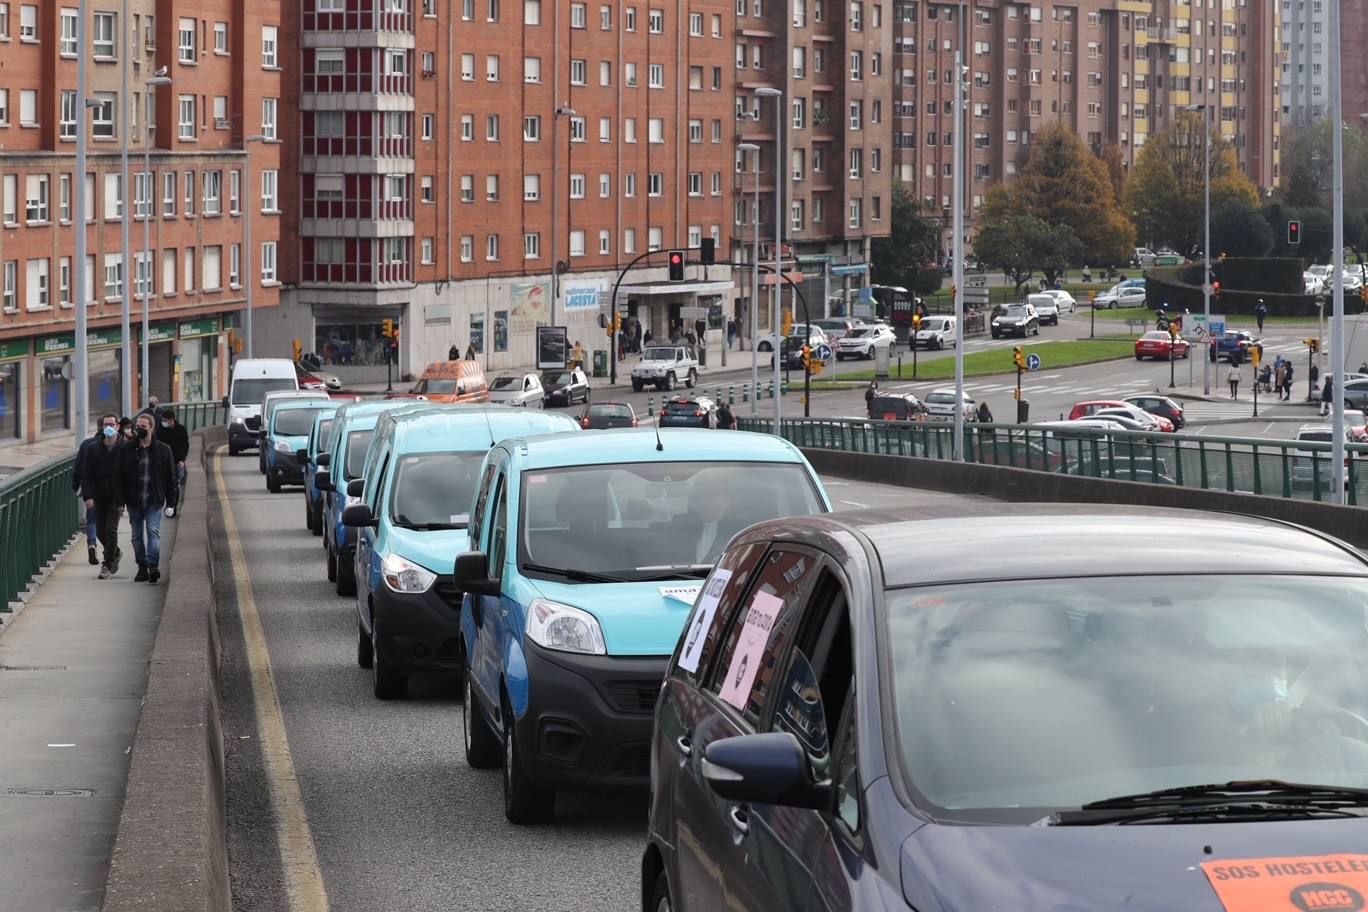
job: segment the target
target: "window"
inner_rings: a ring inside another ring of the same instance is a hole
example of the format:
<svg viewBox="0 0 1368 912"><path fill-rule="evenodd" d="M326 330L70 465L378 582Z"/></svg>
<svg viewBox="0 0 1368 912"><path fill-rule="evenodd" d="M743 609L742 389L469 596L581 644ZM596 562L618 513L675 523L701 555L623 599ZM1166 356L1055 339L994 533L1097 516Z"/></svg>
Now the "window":
<svg viewBox="0 0 1368 912"><path fill-rule="evenodd" d="M464 81L474 81L475 58L473 54L467 53L461 54L461 79Z"/></svg>
<svg viewBox="0 0 1368 912"><path fill-rule="evenodd" d="M806 122L806 99L802 98L795 98L792 103L793 125L794 129L804 129Z"/></svg>
<svg viewBox="0 0 1368 912"><path fill-rule="evenodd" d="M538 201L540 198L540 175L536 174L524 174L524 201Z"/></svg>
<svg viewBox="0 0 1368 912"><path fill-rule="evenodd" d="M541 25L541 4L540 0L524 0L524 24L529 25Z"/></svg>
<svg viewBox="0 0 1368 912"><path fill-rule="evenodd" d="M65 223L69 223L72 217L71 174L63 174L59 175L59 219Z"/></svg>
<svg viewBox="0 0 1368 912"><path fill-rule="evenodd" d="M209 291L218 291L221 287L222 248L216 245L203 247L202 290Z"/></svg>
<svg viewBox="0 0 1368 912"><path fill-rule="evenodd" d="M63 256L59 258L59 304L64 307L70 307L72 302L71 291L72 270L70 257Z"/></svg>
<svg viewBox="0 0 1368 912"><path fill-rule="evenodd" d="M859 131L862 127L862 102L858 101L854 101L850 103L850 117L849 128L853 131Z"/></svg>
<svg viewBox="0 0 1368 912"><path fill-rule="evenodd" d="M98 92L92 96L91 117L92 135L97 138L114 138L116 130L114 120L115 113L114 109L116 97L114 93Z"/></svg>
<svg viewBox="0 0 1368 912"><path fill-rule="evenodd" d="M93 56L97 59L115 59L117 52L116 36L117 32L117 17L115 13L109 12L97 12L93 14L91 39Z"/></svg>
<svg viewBox="0 0 1368 912"><path fill-rule="evenodd" d="M278 180L278 172L275 168L261 171L261 212L266 213L278 213L278 196L277 192Z"/></svg>
<svg viewBox="0 0 1368 912"><path fill-rule="evenodd" d="M104 264L105 278L104 298L109 299L118 299L122 298L123 278L123 263L121 254L105 254Z"/></svg>
<svg viewBox="0 0 1368 912"><path fill-rule="evenodd" d="M541 81L541 59L536 57L528 57L524 59L524 80L526 83L539 84Z"/></svg>
<svg viewBox="0 0 1368 912"><path fill-rule="evenodd" d="M432 237L423 237L421 241L420 251L421 263L425 265L432 265L435 261L435 239Z"/></svg>
<svg viewBox="0 0 1368 912"><path fill-rule="evenodd" d="M612 125L611 118L602 116L599 120L599 139L601 143L608 143L612 142Z"/></svg>
<svg viewBox="0 0 1368 912"><path fill-rule="evenodd" d="M612 27L612 8L607 5L600 5L600 28L604 31L610 31Z"/></svg>
<svg viewBox="0 0 1368 912"><path fill-rule="evenodd" d="M466 235L460 237L460 258L462 262L473 262L474 258L474 239L473 235Z"/></svg>
<svg viewBox="0 0 1368 912"><path fill-rule="evenodd" d="M578 85L582 86L587 84L587 61L583 59L572 59L570 62L570 81L572 85Z"/></svg>
<svg viewBox="0 0 1368 912"><path fill-rule="evenodd" d="M18 260L9 260L4 262L4 275L3 308L7 311L17 311L17 274Z"/></svg>
<svg viewBox="0 0 1368 912"><path fill-rule="evenodd" d="M27 127L34 127L39 125L37 114L37 89L20 89L20 125Z"/></svg>
<svg viewBox="0 0 1368 912"><path fill-rule="evenodd" d="M863 27L863 3L858 0L853 0L850 4L850 30L856 32L862 31Z"/></svg>
<svg viewBox="0 0 1368 912"><path fill-rule="evenodd" d="M648 13L648 29L651 34L662 34L664 30L664 14L662 10L652 9Z"/></svg>
<svg viewBox="0 0 1368 912"><path fill-rule="evenodd" d="M46 258L27 260L27 310L47 309L50 305L49 292L49 277L50 261Z"/></svg>
<svg viewBox="0 0 1368 912"><path fill-rule="evenodd" d="M648 239L647 243L649 251L657 251L663 248L663 230L659 227L648 227Z"/></svg>
<svg viewBox="0 0 1368 912"><path fill-rule="evenodd" d="M229 252L229 283L230 287L235 289L240 287L240 271L241 249L237 243L230 245Z"/></svg>
<svg viewBox="0 0 1368 912"><path fill-rule="evenodd" d="M228 35L228 23L224 22L215 22L213 30L214 32L214 53L221 55L227 55L229 52Z"/></svg>
<svg viewBox="0 0 1368 912"><path fill-rule="evenodd" d="M63 8L60 14L60 54L64 57L75 57L77 53L77 42L78 10Z"/></svg>
<svg viewBox="0 0 1368 912"><path fill-rule="evenodd" d="M495 261L499 259L499 235L489 235L486 239L486 260Z"/></svg>
<svg viewBox="0 0 1368 912"><path fill-rule="evenodd" d="M569 178L569 197L572 199L585 199L586 185L585 175L581 174L576 174L572 173Z"/></svg>
<svg viewBox="0 0 1368 912"><path fill-rule="evenodd" d="M491 22L495 22L499 21L500 5L500 0L487 0L487 21Z"/></svg>
<svg viewBox="0 0 1368 912"><path fill-rule="evenodd" d="M487 55L486 60L486 73L488 82L498 82L500 78L500 57L497 55Z"/></svg>
<svg viewBox="0 0 1368 912"><path fill-rule="evenodd" d="M861 52L857 51L850 54L850 78L853 82L862 80L863 70L863 56Z"/></svg>
<svg viewBox="0 0 1368 912"><path fill-rule="evenodd" d="M586 28L587 18L585 3L572 3L570 6L570 22L572 28L581 29Z"/></svg>
<svg viewBox="0 0 1368 912"><path fill-rule="evenodd" d="M854 198L850 200L849 209L849 228L860 228L862 225L862 200L858 198Z"/></svg>
<svg viewBox="0 0 1368 912"><path fill-rule="evenodd" d="M177 171L165 171L163 175L163 195L162 214L164 218L174 218L176 214L177 192Z"/></svg>
<svg viewBox="0 0 1368 912"><path fill-rule="evenodd" d="M612 85L612 62L606 60L600 62L600 85L606 87Z"/></svg>
<svg viewBox="0 0 1368 912"><path fill-rule="evenodd" d="M262 242L261 253L261 281L263 285L272 284L276 281L277 260L277 243L273 241Z"/></svg>
<svg viewBox="0 0 1368 912"><path fill-rule="evenodd" d="M262 135L268 140L273 140L277 138L277 116L278 100L274 98L262 98Z"/></svg>
<svg viewBox="0 0 1368 912"><path fill-rule="evenodd" d="M664 64L650 64L648 70L648 86L651 88L664 88L665 83Z"/></svg>
<svg viewBox="0 0 1368 912"><path fill-rule="evenodd" d="M623 232L623 253L628 254L636 254L636 230L633 228L626 228Z"/></svg>
<svg viewBox="0 0 1368 912"><path fill-rule="evenodd" d="M535 259L540 258L541 254L540 241L540 233L524 233L524 259Z"/></svg>
<svg viewBox="0 0 1368 912"><path fill-rule="evenodd" d="M605 256L611 254L611 235L609 231L605 229L599 229L599 254Z"/></svg>
<svg viewBox="0 0 1368 912"><path fill-rule="evenodd" d="M461 175L460 180L460 200L463 202L474 202L473 175Z"/></svg>
<svg viewBox="0 0 1368 912"><path fill-rule="evenodd" d="M862 178L863 174L862 164L863 160L863 152L860 148L849 149L849 160L850 162L849 175L851 179L858 179Z"/></svg>
<svg viewBox="0 0 1368 912"><path fill-rule="evenodd" d="M585 246L586 240L585 231L580 229L570 230L569 243L569 253L571 257L583 257L585 254Z"/></svg>
<svg viewBox="0 0 1368 912"><path fill-rule="evenodd" d="M499 141L499 115L495 114L487 116L487 131L486 135L487 141L494 142Z"/></svg>
<svg viewBox="0 0 1368 912"><path fill-rule="evenodd" d="M109 219L123 218L124 190L122 180L122 173L105 173L104 212L104 218Z"/></svg>
<svg viewBox="0 0 1368 912"><path fill-rule="evenodd" d="M630 32L636 32L636 7L627 7L624 11L624 30Z"/></svg>
<svg viewBox="0 0 1368 912"><path fill-rule="evenodd" d="M178 137L182 140L194 140L196 136L196 95L179 95L178 100Z"/></svg>
<svg viewBox="0 0 1368 912"><path fill-rule="evenodd" d="M499 198L499 186L497 173L486 176L486 197L488 201L497 201Z"/></svg>
<svg viewBox="0 0 1368 912"><path fill-rule="evenodd" d="M524 117L524 141L529 142L536 142L540 141L540 117L534 115Z"/></svg>
<svg viewBox="0 0 1368 912"><path fill-rule="evenodd" d="M692 119L688 121L688 135L690 143L703 143L703 126L701 120Z"/></svg>
<svg viewBox="0 0 1368 912"><path fill-rule="evenodd" d="M435 203L435 195L434 178L430 175L423 175L420 180L420 198L422 203Z"/></svg>
<svg viewBox="0 0 1368 912"><path fill-rule="evenodd" d="M184 64L195 64L197 57L197 46L196 42L197 32L196 20L192 18L180 18L178 25L178 61Z"/></svg>
<svg viewBox="0 0 1368 912"><path fill-rule="evenodd" d="M474 118L472 114L465 114L461 116L461 140L464 142L471 142L474 138Z"/></svg>
<svg viewBox="0 0 1368 912"><path fill-rule="evenodd" d="M794 78L805 78L806 72L806 48L800 46L792 48L792 68Z"/></svg>
<svg viewBox="0 0 1368 912"><path fill-rule="evenodd" d="M187 170L184 174L184 213L187 217L195 215L195 190L196 184L194 171Z"/></svg>
<svg viewBox="0 0 1368 912"><path fill-rule="evenodd" d="M623 196L629 198L634 198L636 195L636 177L635 173L629 172L624 175L624 185Z"/></svg>
<svg viewBox="0 0 1368 912"><path fill-rule="evenodd" d="M584 117L572 116L569 120L570 141L575 142L586 142L586 123Z"/></svg>
<svg viewBox="0 0 1368 912"><path fill-rule="evenodd" d="M648 142L655 144L664 143L663 118L650 118L648 121Z"/></svg>
<svg viewBox="0 0 1368 912"><path fill-rule="evenodd" d="M624 119L623 123L624 127L624 142L633 144L637 142L636 119L630 117Z"/></svg>
<svg viewBox="0 0 1368 912"><path fill-rule="evenodd" d="M663 174L660 172L650 172L648 175L648 196L653 197L658 197L663 195Z"/></svg>
<svg viewBox="0 0 1368 912"><path fill-rule="evenodd" d="M712 14L711 19L711 36L714 38L722 38L722 17L718 14Z"/></svg>
<svg viewBox="0 0 1368 912"><path fill-rule="evenodd" d="M611 198L611 175L608 173L600 173L599 178L599 198Z"/></svg>
<svg viewBox="0 0 1368 912"><path fill-rule="evenodd" d="M687 176L687 192L689 196L702 196L702 172L689 172Z"/></svg>
<svg viewBox="0 0 1368 912"><path fill-rule="evenodd" d="M220 214L221 210L222 178L222 172L215 170L207 170L202 172L203 198L202 213L207 216L215 216Z"/></svg>

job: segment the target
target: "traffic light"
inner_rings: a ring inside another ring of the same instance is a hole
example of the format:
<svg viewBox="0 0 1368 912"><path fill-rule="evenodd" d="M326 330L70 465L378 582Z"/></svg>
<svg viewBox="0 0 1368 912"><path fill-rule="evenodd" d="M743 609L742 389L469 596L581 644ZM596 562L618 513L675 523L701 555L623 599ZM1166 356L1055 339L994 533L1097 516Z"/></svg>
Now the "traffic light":
<svg viewBox="0 0 1368 912"><path fill-rule="evenodd" d="M705 266L715 264L715 253L716 241L711 237L701 239L700 250L700 263Z"/></svg>
<svg viewBox="0 0 1368 912"><path fill-rule="evenodd" d="M1095 289L1088 292L1089 302L1091 303L1095 303L1098 293Z"/></svg>
<svg viewBox="0 0 1368 912"><path fill-rule="evenodd" d="M1180 332L1179 325L1175 322L1170 322L1168 328L1171 340L1175 341L1179 338Z"/></svg>
<svg viewBox="0 0 1368 912"><path fill-rule="evenodd" d="M392 319L387 318L383 320L383 331L382 333L385 338L393 338L395 334L394 331L394 324Z"/></svg>
<svg viewBox="0 0 1368 912"><path fill-rule="evenodd" d="M919 330L922 320L921 314L914 313L912 317L912 321L914 330Z"/></svg>
<svg viewBox="0 0 1368 912"><path fill-rule="evenodd" d="M1249 353L1252 367L1257 370L1262 360L1263 349L1261 344L1249 345Z"/></svg>
<svg viewBox="0 0 1368 912"><path fill-rule="evenodd" d="M957 286L952 284L950 288L950 296L953 301L957 300Z"/></svg>
<svg viewBox="0 0 1368 912"><path fill-rule="evenodd" d="M1211 293L1213 297L1219 298L1221 293L1221 284L1218 280L1212 283L1212 289Z"/></svg>
<svg viewBox="0 0 1368 912"><path fill-rule="evenodd" d="M1315 338L1308 338L1303 340L1303 344L1307 346L1312 354L1318 353L1319 347L1319 340Z"/></svg>
<svg viewBox="0 0 1368 912"><path fill-rule="evenodd" d="M1013 362L1018 370L1025 370L1027 367L1023 347L1017 346L1013 350Z"/></svg>
<svg viewBox="0 0 1368 912"><path fill-rule="evenodd" d="M669 270L668 277L670 282L679 282L684 280L684 275L685 255L683 251L677 250L673 250L668 253L668 266Z"/></svg>
<svg viewBox="0 0 1368 912"><path fill-rule="evenodd" d="M1287 225L1287 241L1288 245L1293 246L1299 245L1300 241L1301 224L1300 220L1290 220Z"/></svg>
<svg viewBox="0 0 1368 912"><path fill-rule="evenodd" d="M298 363L302 357L302 345L301 340L297 339L292 340L293 360Z"/></svg>
<svg viewBox="0 0 1368 912"><path fill-rule="evenodd" d="M804 345L802 348L802 354L801 358L804 369L807 372L811 372L813 363L811 346Z"/></svg>
<svg viewBox="0 0 1368 912"><path fill-rule="evenodd" d="M786 337L791 334L794 322L794 319L792 311L785 311L783 315L782 328L782 335Z"/></svg>

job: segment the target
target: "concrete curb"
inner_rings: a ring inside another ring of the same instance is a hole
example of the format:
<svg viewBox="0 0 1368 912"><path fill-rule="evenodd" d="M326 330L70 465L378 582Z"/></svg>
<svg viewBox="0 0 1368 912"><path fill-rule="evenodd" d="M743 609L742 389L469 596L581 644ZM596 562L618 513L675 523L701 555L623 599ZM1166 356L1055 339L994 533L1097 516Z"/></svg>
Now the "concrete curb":
<svg viewBox="0 0 1368 912"><path fill-rule="evenodd" d="M177 541L168 570L168 591L150 662L147 687L133 745L129 775L102 907L103 912L229 912L231 904L227 848L224 754L218 697L219 643L209 565L208 498L204 461L207 450L224 442L225 428L212 428L199 433L202 460L188 463L187 502L178 513Z"/></svg>

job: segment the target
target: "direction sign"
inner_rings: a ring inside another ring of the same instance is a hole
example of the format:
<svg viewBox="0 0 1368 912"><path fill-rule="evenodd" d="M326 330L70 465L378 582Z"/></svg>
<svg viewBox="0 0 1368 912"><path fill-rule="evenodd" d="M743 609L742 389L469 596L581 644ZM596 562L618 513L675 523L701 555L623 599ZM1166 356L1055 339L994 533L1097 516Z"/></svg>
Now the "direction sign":
<svg viewBox="0 0 1368 912"><path fill-rule="evenodd" d="M990 290L986 287L967 287L962 290L963 299L965 303L980 304L988 304L990 300Z"/></svg>
<svg viewBox="0 0 1368 912"><path fill-rule="evenodd" d="M974 288L979 287L986 287L988 278L986 274L980 274L978 275L972 275L965 278L966 287Z"/></svg>
<svg viewBox="0 0 1368 912"><path fill-rule="evenodd" d="M1032 353L1027 356L1026 361L1027 369L1030 371L1034 371L1040 368L1041 364L1041 358L1036 354Z"/></svg>
<svg viewBox="0 0 1368 912"><path fill-rule="evenodd" d="M816 346L816 353L818 358L823 361L830 361L834 355L832 347L829 344L823 343Z"/></svg>

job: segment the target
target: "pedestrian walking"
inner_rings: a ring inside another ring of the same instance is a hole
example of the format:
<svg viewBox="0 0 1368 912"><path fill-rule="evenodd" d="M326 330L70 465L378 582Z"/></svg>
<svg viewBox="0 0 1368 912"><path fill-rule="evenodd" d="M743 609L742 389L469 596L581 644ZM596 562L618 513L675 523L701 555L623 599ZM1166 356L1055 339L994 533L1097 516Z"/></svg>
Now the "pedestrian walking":
<svg viewBox="0 0 1368 912"><path fill-rule="evenodd" d="M455 361L460 360L460 350L457 342L453 342L448 351L448 361Z"/></svg>
<svg viewBox="0 0 1368 912"><path fill-rule="evenodd" d="M1364 360L1366 361L1362 361L1358 369L1358 372L1368 374L1368 360Z"/></svg>
<svg viewBox="0 0 1368 912"><path fill-rule="evenodd" d="M72 482L73 492L80 496L82 484L82 470L87 449L92 445L98 443L102 440L102 428L97 428L92 435L84 440L79 447L73 470ZM96 549L97 539L97 530L96 515L94 506L84 506L85 512L85 526L87 541L88 560L91 565L99 565Z"/></svg>
<svg viewBox="0 0 1368 912"><path fill-rule="evenodd" d="M583 366L586 354L581 342L577 340L572 346L571 357L573 362L578 366Z"/></svg>
<svg viewBox="0 0 1368 912"><path fill-rule="evenodd" d="M876 380L871 380L867 386L864 395L867 409L867 413L872 407L872 403L878 393L878 385Z"/></svg>
<svg viewBox="0 0 1368 912"><path fill-rule="evenodd" d="M121 497L119 470L120 448L125 445L119 431L119 418L113 414L106 414L100 418L100 441L86 448L81 467L81 495L87 509L94 511L98 539L104 551L98 579L109 579L117 573L121 554L118 545L118 526Z"/></svg>
<svg viewBox="0 0 1368 912"><path fill-rule="evenodd" d="M976 420L981 423L993 423L993 417L989 407L986 401L980 403L976 413Z"/></svg>
<svg viewBox="0 0 1368 912"><path fill-rule="evenodd" d="M1238 388L1240 381L1240 367L1238 363L1232 363L1228 375L1228 380L1231 392L1231 400L1238 399Z"/></svg>
<svg viewBox="0 0 1368 912"><path fill-rule="evenodd" d="M1263 299L1259 297L1255 309L1255 314L1257 321L1259 333L1263 334L1265 320L1268 314L1268 308Z"/></svg>
<svg viewBox="0 0 1368 912"><path fill-rule="evenodd" d="M1292 363L1289 359L1284 365L1282 386L1283 400L1290 400L1291 393L1293 386L1295 370Z"/></svg>
<svg viewBox="0 0 1368 912"><path fill-rule="evenodd" d="M472 342L468 344L465 354L465 360L470 361L476 361L476 352Z"/></svg>
<svg viewBox="0 0 1368 912"><path fill-rule="evenodd" d="M155 439L155 426L150 415L139 415L136 421L134 442L120 448L118 458L121 499L128 511L134 555L139 569L133 581L154 584L160 579L160 526L164 507L176 508L178 491L172 451L167 444Z"/></svg>
<svg viewBox="0 0 1368 912"><path fill-rule="evenodd" d="M729 318L726 327L727 347L729 350L733 348L737 335L737 326L735 318Z"/></svg>
<svg viewBox="0 0 1368 912"><path fill-rule="evenodd" d="M1321 389L1321 399L1320 414L1324 416L1328 414L1332 407L1333 400L1334 374L1327 374Z"/></svg>
<svg viewBox="0 0 1368 912"><path fill-rule="evenodd" d="M160 419L161 411L158 396L150 396L147 404L139 414L151 414L156 422Z"/></svg>
<svg viewBox="0 0 1368 912"><path fill-rule="evenodd" d="M162 410L158 439L170 447L175 465L175 472L177 488L176 506L168 505L165 509L165 516L174 517L178 505L183 501L187 471L186 464L189 453L189 435L187 429L177 421L174 410L167 408Z"/></svg>
<svg viewBox="0 0 1368 912"><path fill-rule="evenodd" d="M643 331L642 340L642 345L647 346L651 345L653 337L651 330L647 329Z"/></svg>
<svg viewBox="0 0 1368 912"><path fill-rule="evenodd" d="M735 416L727 402L723 401L720 405L716 412L718 429L735 430L737 425Z"/></svg>
<svg viewBox="0 0 1368 912"><path fill-rule="evenodd" d="M1320 370L1318 364L1313 362L1310 367L1309 372L1310 382L1313 395L1319 387L1319 382Z"/></svg>

